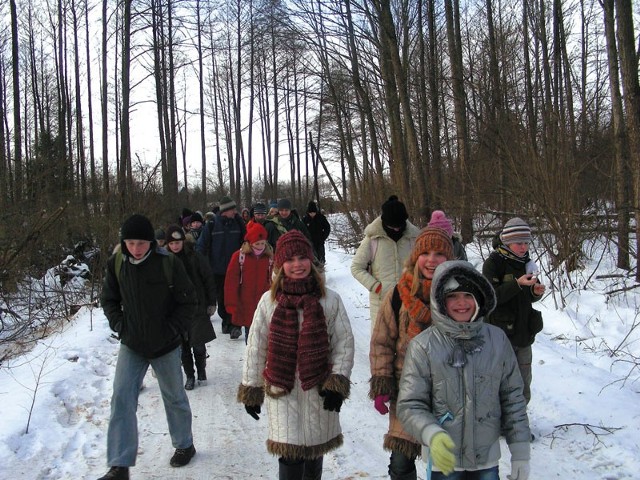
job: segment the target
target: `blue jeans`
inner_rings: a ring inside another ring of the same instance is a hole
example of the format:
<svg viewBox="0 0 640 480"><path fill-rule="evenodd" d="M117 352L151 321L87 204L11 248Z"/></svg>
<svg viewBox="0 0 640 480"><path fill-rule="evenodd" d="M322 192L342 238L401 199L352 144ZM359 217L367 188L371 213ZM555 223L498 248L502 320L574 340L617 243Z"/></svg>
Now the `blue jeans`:
<svg viewBox="0 0 640 480"><path fill-rule="evenodd" d="M499 480L499 473L498 466L492 467L492 468L474 471L455 471L449 475L445 475L441 472L432 471L431 480Z"/></svg>
<svg viewBox="0 0 640 480"><path fill-rule="evenodd" d="M135 465L138 447L137 410L139 392L145 375L150 364L156 374L163 401L170 434L174 448L187 448L193 444L191 424L192 418L188 397L182 385L181 356L180 347L158 358L148 359L121 344L118 356L113 386L113 393L111 401L111 413L107 437L107 465L127 467Z"/></svg>

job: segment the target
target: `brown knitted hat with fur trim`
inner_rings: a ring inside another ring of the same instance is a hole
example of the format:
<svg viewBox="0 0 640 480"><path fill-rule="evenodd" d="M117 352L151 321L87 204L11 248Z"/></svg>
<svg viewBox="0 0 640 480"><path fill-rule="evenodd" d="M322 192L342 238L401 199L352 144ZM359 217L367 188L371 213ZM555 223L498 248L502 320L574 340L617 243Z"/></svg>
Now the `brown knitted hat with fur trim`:
<svg viewBox="0 0 640 480"><path fill-rule="evenodd" d="M409 258L409 263L414 266L419 256L424 253L434 251L440 252L445 254L448 260L453 259L453 247L452 240L446 231L441 228L432 227L423 228L417 238Z"/></svg>
<svg viewBox="0 0 640 480"><path fill-rule="evenodd" d="M275 268L281 268L284 262L295 256L300 256L308 258L312 260L314 259L313 249L309 241L304 234L297 230L290 230L279 237L276 244L276 251L274 259Z"/></svg>

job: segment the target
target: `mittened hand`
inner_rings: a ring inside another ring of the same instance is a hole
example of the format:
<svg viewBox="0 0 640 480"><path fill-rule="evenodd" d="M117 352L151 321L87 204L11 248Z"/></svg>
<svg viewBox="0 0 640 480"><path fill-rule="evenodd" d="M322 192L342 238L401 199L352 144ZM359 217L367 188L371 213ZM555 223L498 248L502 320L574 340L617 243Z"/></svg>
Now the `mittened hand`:
<svg viewBox="0 0 640 480"><path fill-rule="evenodd" d="M444 432L440 432L434 435L429 446L431 454L435 467L446 475L448 475L453 472L456 461L455 456L452 452L452 450L455 446L455 444L449 435ZM515 477L519 480L522 479Z"/></svg>
<svg viewBox="0 0 640 480"><path fill-rule="evenodd" d="M261 413L261 409L260 405L253 406L247 405L245 405L245 409L248 414L256 420L259 420L259 414Z"/></svg>
<svg viewBox="0 0 640 480"><path fill-rule="evenodd" d="M390 396L391 395L388 394L384 395L377 395L374 400L374 406L377 411L382 415L388 414L389 410L389 409L386 404L390 401Z"/></svg>
<svg viewBox="0 0 640 480"><path fill-rule="evenodd" d="M330 411L340 412L341 406L343 402L344 398L341 394L331 390L320 390L319 395L324 398L323 409Z"/></svg>
<svg viewBox="0 0 640 480"><path fill-rule="evenodd" d="M524 461L512 460L511 465L511 473L506 477L510 480L528 480L530 472L530 465L529 461Z"/></svg>

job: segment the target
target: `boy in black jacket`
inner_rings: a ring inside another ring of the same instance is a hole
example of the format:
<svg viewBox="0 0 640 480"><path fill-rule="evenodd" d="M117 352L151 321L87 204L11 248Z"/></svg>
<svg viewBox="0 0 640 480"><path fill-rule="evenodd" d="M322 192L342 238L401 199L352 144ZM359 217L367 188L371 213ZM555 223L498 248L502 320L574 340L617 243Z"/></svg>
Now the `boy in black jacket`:
<svg viewBox="0 0 640 480"><path fill-rule="evenodd" d="M135 464L138 445L136 412L140 387L150 364L154 369L163 398L170 433L175 452L170 461L172 467L186 466L195 454L191 428L192 416L188 398L182 386L181 355L181 342L190 325L197 303L196 293L182 263L165 250L157 247L153 227L146 217L136 214L127 219L121 227L121 251L109 258L101 299L101 303L112 330L118 334L121 341L114 380L107 440L107 462L110 469L100 480L129 480L129 467Z"/></svg>

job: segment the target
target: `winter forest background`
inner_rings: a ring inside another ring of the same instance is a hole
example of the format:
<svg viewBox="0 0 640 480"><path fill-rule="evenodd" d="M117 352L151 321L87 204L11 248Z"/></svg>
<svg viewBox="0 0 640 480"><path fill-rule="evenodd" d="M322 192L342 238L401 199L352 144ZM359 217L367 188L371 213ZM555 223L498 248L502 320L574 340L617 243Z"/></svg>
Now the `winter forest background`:
<svg viewBox="0 0 640 480"><path fill-rule="evenodd" d="M60 252L91 255L92 283L98 289L105 255L116 240L122 219L134 211L147 213L158 226L175 220L184 206L205 211L223 195L230 195L241 205L288 196L301 211L312 198L328 211L345 214L345 229L335 235L347 250L357 245L365 225L379 214L380 205L391 193L401 196L416 225L424 226L432 209L442 208L453 218L466 243L492 235L506 218L516 214L528 219L549 258L548 271L569 284L585 258L592 256L591 241L605 237L604 255L632 279L640 280L637 259L640 224L634 221L640 202L640 85L638 77L638 3L622 0L521 0L517 1L401 0L238 0L234 2L193 0L11 0L0 3L0 287L4 306L15 304L16 295L23 295L30 311L40 307L31 291L19 288L26 277L39 278L62 258ZM6 318L32 318L3 306L1 343L21 337L25 330L42 333L42 326L28 325L8 334ZM72 314L74 302L64 298L61 316Z"/></svg>

